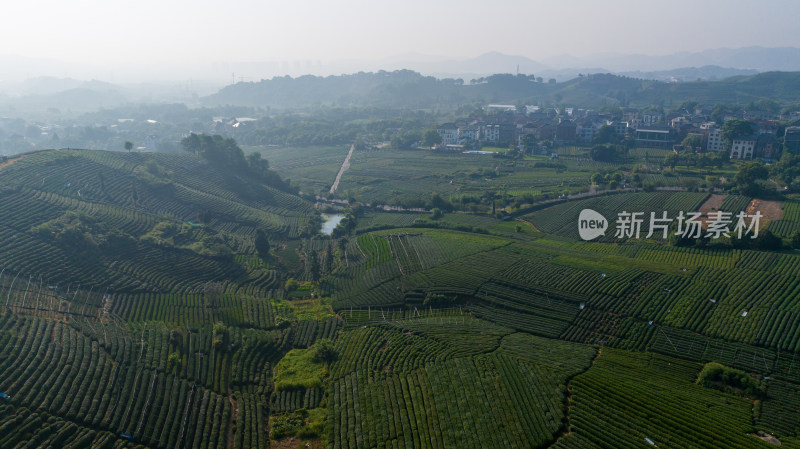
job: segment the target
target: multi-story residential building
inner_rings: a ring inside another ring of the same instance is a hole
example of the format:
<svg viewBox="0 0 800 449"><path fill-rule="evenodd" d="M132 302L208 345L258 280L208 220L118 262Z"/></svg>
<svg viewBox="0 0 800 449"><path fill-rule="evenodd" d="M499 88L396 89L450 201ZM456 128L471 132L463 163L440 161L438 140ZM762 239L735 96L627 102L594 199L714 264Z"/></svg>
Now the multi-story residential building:
<svg viewBox="0 0 800 449"><path fill-rule="evenodd" d="M767 161L774 161L780 158L781 146L775 134L763 133L757 136L755 155L756 157L761 158Z"/></svg>
<svg viewBox="0 0 800 449"><path fill-rule="evenodd" d="M513 122L501 122L500 127L499 142L506 144L506 143L515 142L518 140L517 125Z"/></svg>
<svg viewBox="0 0 800 449"><path fill-rule="evenodd" d="M460 141L471 140L475 141L480 140L481 133L480 132L480 125L467 125L469 126L458 127L458 134Z"/></svg>
<svg viewBox="0 0 800 449"><path fill-rule="evenodd" d="M619 137L625 137L627 133L628 127L628 121L608 121L607 124L613 128L615 133Z"/></svg>
<svg viewBox="0 0 800 449"><path fill-rule="evenodd" d="M482 131L483 140L490 142L500 142L500 124L484 124Z"/></svg>
<svg viewBox="0 0 800 449"><path fill-rule="evenodd" d="M578 142L587 144L591 143L596 135L599 128L596 124L590 121L583 121L578 123L576 127L576 137Z"/></svg>
<svg viewBox="0 0 800 449"><path fill-rule="evenodd" d="M458 127L453 123L445 123L437 128L437 133L441 136L443 145L453 145L458 143L459 139Z"/></svg>
<svg viewBox="0 0 800 449"><path fill-rule="evenodd" d="M675 134L673 129L664 127L649 126L651 127L641 127L635 131L635 138L637 146L644 147L667 148L671 148L675 141Z"/></svg>
<svg viewBox="0 0 800 449"><path fill-rule="evenodd" d="M640 117L643 125L647 127L653 126L662 120L663 116L657 113L644 113Z"/></svg>
<svg viewBox="0 0 800 449"><path fill-rule="evenodd" d="M747 138L734 139L731 146L730 159L753 159L755 155L755 151L756 141L755 137L745 137Z"/></svg>
<svg viewBox="0 0 800 449"><path fill-rule="evenodd" d="M554 141L560 143L573 143L576 141L577 129L575 123L570 120L566 119L562 119L556 127L555 133L555 137Z"/></svg>
<svg viewBox="0 0 800 449"><path fill-rule="evenodd" d="M715 125L705 128L706 151L711 151L718 152L723 150L723 144L721 136L721 130Z"/></svg>
<svg viewBox="0 0 800 449"><path fill-rule="evenodd" d="M771 134L775 135L777 132L779 124L777 121L771 120L757 120L751 122L757 134Z"/></svg>
<svg viewBox="0 0 800 449"><path fill-rule="evenodd" d="M534 135L540 140L553 140L555 136L555 128L552 124L544 122L544 123L540 122L535 128Z"/></svg>
<svg viewBox="0 0 800 449"><path fill-rule="evenodd" d="M790 126L785 129L784 138L784 144L789 151L796 152L800 152L800 126Z"/></svg>

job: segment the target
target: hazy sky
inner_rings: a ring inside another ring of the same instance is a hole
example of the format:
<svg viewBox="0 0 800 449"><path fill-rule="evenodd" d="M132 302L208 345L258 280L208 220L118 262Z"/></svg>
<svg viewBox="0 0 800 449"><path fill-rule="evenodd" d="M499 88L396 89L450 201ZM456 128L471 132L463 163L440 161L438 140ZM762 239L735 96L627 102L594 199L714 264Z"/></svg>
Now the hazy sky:
<svg viewBox="0 0 800 449"><path fill-rule="evenodd" d="M722 47L765 46L797 46L800 42L796 18L800 17L800 0L745 1L741 0L676 0L661 2L638 0L558 0L540 1L506 0L340 0L263 1L243 0L232 2L204 0L19 0L5 2L0 9L0 53L94 64L170 64L176 62L307 61L310 65L333 60L373 60L413 53L445 57L473 57L489 51L521 55L536 60L563 54L585 56L600 52L663 54Z"/></svg>

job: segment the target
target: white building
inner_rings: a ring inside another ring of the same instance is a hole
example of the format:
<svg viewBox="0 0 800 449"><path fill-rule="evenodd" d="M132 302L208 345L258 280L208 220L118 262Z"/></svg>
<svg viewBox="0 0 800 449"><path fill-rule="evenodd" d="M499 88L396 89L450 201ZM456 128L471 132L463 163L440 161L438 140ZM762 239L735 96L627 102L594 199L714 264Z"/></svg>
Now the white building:
<svg viewBox="0 0 800 449"><path fill-rule="evenodd" d="M485 107L486 112L516 112L516 106L514 105L492 104L490 104Z"/></svg>
<svg viewBox="0 0 800 449"><path fill-rule="evenodd" d="M576 131L578 141L584 143L591 143L594 139L597 133L599 128L594 123L588 122L578 123Z"/></svg>
<svg viewBox="0 0 800 449"><path fill-rule="evenodd" d="M662 115L655 113L643 113L641 116L641 121L643 125L647 127L652 126L656 124L662 120Z"/></svg>
<svg viewBox="0 0 800 449"><path fill-rule="evenodd" d="M628 126L629 126L627 121L607 121L607 125L611 126L614 130L616 135L620 137L625 137L627 133Z"/></svg>
<svg viewBox="0 0 800 449"><path fill-rule="evenodd" d="M441 136L443 145L453 145L458 144L459 138L459 132L458 128L455 124L451 123L446 123L439 127L436 131Z"/></svg>
<svg viewBox="0 0 800 449"><path fill-rule="evenodd" d="M480 127L476 126L468 126L466 127L462 127L458 129L459 138L463 141L466 140L472 140L476 141L480 140Z"/></svg>
<svg viewBox="0 0 800 449"><path fill-rule="evenodd" d="M718 152L723 150L723 144L721 136L721 131L718 127L714 127L707 130L707 138L706 151L713 151Z"/></svg>
<svg viewBox="0 0 800 449"><path fill-rule="evenodd" d="M732 159L753 159L755 148L756 140L752 138L741 139L733 140L731 148L730 157Z"/></svg>
<svg viewBox="0 0 800 449"><path fill-rule="evenodd" d="M500 138L500 124L488 124L484 126L483 136L485 141L490 142L498 142Z"/></svg>

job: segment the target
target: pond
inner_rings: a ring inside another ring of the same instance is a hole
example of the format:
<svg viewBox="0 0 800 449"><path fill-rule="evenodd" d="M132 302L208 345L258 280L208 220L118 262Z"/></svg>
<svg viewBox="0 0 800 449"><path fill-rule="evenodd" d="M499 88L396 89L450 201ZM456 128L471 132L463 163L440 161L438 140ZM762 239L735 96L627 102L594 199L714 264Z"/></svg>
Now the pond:
<svg viewBox="0 0 800 449"><path fill-rule="evenodd" d="M322 234L327 235L331 235L333 231L336 227L341 221L345 216L341 214L324 214L324 212L321 216L323 220L321 231Z"/></svg>

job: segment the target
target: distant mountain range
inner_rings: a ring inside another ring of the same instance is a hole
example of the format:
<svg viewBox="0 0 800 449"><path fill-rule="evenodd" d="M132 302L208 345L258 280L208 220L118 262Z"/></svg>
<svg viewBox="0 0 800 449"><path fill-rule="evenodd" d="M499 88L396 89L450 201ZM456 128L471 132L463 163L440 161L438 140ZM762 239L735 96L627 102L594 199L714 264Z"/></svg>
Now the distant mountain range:
<svg viewBox="0 0 800 449"><path fill-rule="evenodd" d="M798 90L794 74L763 73L772 71L800 72L800 48L774 48L748 47L736 49L719 49L659 56L608 54L599 54L588 57L558 56L538 62L526 57L492 52L473 58L464 59L411 55L380 61L351 61L337 65L308 65L298 69L323 73L328 76L276 76L253 82L239 82L218 90L222 82L184 81L124 84L34 75L77 69L75 64L60 65L57 61L0 55L0 115L16 114L25 111L51 109L80 112L138 102L155 103L167 102L193 104L204 103L292 108L319 105L370 105L417 107L496 101L523 101L552 103L554 99L589 106L601 104L645 104L689 98L711 102L738 102L770 97L783 102L800 101L795 94ZM173 76L182 76L192 70L198 71L194 80L203 79L203 73L255 71L278 68L280 64L254 62L216 66L209 61L209 72L187 66ZM489 83L470 85L473 81L493 74L532 75L544 82L515 81L500 77ZM360 65L365 70L344 71L346 66ZM83 73L101 72L88 66ZM330 71L355 74L332 76ZM768 86L767 78L778 84ZM595 74L619 75L600 77Z"/></svg>
<svg viewBox="0 0 800 449"><path fill-rule="evenodd" d="M404 68L439 77L451 77L469 79L496 73L517 73L532 74L561 81L573 78L579 74L596 73L612 73L649 79L687 81L693 81L698 78L710 80L769 71L800 71L800 48L788 47L779 48L748 47L735 49L722 48L691 53L685 52L660 56L605 53L584 57L565 55L545 59L540 62L525 57L492 52L471 59L457 60L442 59L433 61L429 58L418 60L408 59L400 66L387 62L387 68ZM690 75L690 71L696 68L697 72Z"/></svg>
<svg viewBox="0 0 800 449"><path fill-rule="evenodd" d="M480 83L466 84L450 79L439 79L408 70L391 72L361 73L350 75L322 77L306 76L296 78L282 77L256 82L243 82L228 86L217 93L201 99L205 105L269 106L275 108L297 108L321 106L350 107L454 108L466 104L483 104L497 102L516 104L521 103L548 106L563 104L581 107L597 107L609 105L632 106L662 105L666 107L675 106L689 99L703 104L730 103L744 104L762 99L773 99L782 103L800 103L800 72L770 72L728 78L720 81L665 82L608 74L596 74L581 76L562 83L540 82L528 75L499 74L483 78Z"/></svg>

